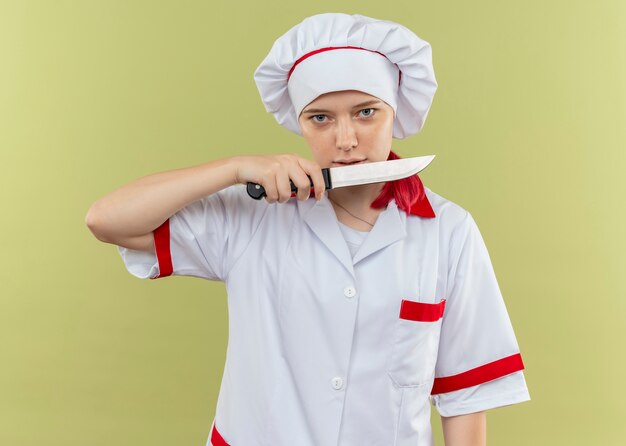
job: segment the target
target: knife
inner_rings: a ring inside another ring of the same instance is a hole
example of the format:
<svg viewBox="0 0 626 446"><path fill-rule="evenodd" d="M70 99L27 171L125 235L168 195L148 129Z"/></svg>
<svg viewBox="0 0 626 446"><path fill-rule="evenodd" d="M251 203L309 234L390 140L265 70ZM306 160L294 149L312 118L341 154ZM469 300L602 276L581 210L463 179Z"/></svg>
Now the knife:
<svg viewBox="0 0 626 446"><path fill-rule="evenodd" d="M323 168L322 171L325 183L325 190L335 189L334 188L390 181L396 180L408 177L416 174L428 166L435 157L435 155L424 156L359 164L351 166L347 166L328 168ZM249 182L247 185L247 191L250 196L255 199L260 199L266 195L264 188L260 185L255 183ZM291 189L293 194L297 193L297 188L290 179Z"/></svg>

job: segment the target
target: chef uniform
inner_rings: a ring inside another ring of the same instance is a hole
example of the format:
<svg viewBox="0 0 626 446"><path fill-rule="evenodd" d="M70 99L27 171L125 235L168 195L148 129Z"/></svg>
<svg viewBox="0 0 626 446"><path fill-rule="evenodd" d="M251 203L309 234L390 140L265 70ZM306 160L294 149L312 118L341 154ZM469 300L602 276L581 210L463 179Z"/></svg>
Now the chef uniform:
<svg viewBox="0 0 626 446"><path fill-rule="evenodd" d="M392 198L367 234L340 225L328 198L269 203L250 199L242 185L234 185L192 203L173 215L154 231L155 254L117 247L129 272L142 279L184 275L225 282L228 294L229 340L216 412L206 446L431 446L430 402L443 417L465 414L530 400L519 348L484 242L473 218L467 211L425 187L409 210L401 210ZM354 88L376 96L395 107L394 136L400 139L421 129L435 90L429 45L401 25L356 15L324 14L310 17L281 37L254 75L264 103L282 125L298 133L297 116L313 95ZM341 68L346 60L372 69L386 86L372 84L366 75L347 86L353 70L331 70L338 78L312 91L304 91L316 78L320 66Z"/></svg>

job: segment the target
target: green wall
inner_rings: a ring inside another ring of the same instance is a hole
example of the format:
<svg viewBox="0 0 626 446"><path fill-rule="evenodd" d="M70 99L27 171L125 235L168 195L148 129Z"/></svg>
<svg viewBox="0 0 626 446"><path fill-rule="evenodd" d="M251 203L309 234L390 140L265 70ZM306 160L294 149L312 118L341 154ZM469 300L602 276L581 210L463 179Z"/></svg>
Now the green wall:
<svg viewBox="0 0 626 446"><path fill-rule="evenodd" d="M0 445L204 445L214 413L227 343L227 310L223 285L185 277L142 282L127 273L114 246L97 242L83 222L91 202L134 178L234 154L292 151L307 155L305 141L278 126L261 104L252 75L276 38L307 15L328 11L356 13L401 22L431 43L439 88L423 132L394 144L401 156L436 153L438 157L422 176L426 186L471 211L487 243L524 358L532 401L488 412L489 445L621 445L626 437L623 384L626 325L624 170L626 163L626 4L623 0L575 1L316 1L89 1L0 1L0 249ZM442 445L438 415L433 414L437 444Z"/></svg>

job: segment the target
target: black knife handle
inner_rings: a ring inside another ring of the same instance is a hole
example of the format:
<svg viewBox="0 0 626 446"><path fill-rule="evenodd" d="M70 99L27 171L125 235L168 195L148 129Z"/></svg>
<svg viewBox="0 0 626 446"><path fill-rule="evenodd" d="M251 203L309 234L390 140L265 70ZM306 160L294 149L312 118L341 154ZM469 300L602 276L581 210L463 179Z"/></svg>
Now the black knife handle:
<svg viewBox="0 0 626 446"><path fill-rule="evenodd" d="M260 185L252 182L247 182L247 191L248 195L254 199L258 200L262 198L266 195L265 189ZM325 190L328 190L332 188L332 184L331 179L330 172L329 168L322 168L322 174L324 179L325 185ZM294 183L290 180L291 191L293 195L297 193L297 188ZM310 177L309 178L311 186L313 186L313 183Z"/></svg>

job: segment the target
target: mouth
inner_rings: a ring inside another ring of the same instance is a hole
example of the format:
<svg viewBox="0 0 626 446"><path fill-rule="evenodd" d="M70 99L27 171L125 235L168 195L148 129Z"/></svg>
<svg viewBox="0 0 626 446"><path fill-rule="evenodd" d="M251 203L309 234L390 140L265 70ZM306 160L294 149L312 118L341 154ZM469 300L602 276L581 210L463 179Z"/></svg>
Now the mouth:
<svg viewBox="0 0 626 446"><path fill-rule="evenodd" d="M346 166L360 164L364 163L368 160L366 159L350 159L346 160L342 160L334 161L332 162L333 166Z"/></svg>

